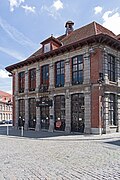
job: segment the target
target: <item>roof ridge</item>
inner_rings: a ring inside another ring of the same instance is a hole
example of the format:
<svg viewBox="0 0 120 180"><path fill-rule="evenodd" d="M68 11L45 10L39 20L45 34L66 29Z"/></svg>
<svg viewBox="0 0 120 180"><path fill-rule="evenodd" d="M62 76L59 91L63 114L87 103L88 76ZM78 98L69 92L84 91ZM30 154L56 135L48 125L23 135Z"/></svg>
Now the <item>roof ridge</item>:
<svg viewBox="0 0 120 180"><path fill-rule="evenodd" d="M95 35L97 35L97 31L96 22L94 20L93 23L94 27Z"/></svg>
<svg viewBox="0 0 120 180"><path fill-rule="evenodd" d="M104 26L96 22L95 21L96 25L96 29L98 24L99 27L105 28L104 29L109 32L114 36L116 36L113 32ZM100 29L98 30L101 31ZM103 32L101 32L101 33L102 33ZM97 34L98 34L98 33L97 32ZM107 34L107 33L106 32L106 34Z"/></svg>

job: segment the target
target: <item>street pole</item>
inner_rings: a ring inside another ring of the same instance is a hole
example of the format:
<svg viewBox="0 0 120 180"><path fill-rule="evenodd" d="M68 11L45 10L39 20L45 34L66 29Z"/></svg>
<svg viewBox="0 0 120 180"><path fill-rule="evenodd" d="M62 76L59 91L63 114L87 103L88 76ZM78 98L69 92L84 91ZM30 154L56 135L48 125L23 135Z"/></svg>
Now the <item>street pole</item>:
<svg viewBox="0 0 120 180"><path fill-rule="evenodd" d="M7 137L9 134L9 127L7 122Z"/></svg>
<svg viewBox="0 0 120 180"><path fill-rule="evenodd" d="M21 128L21 135L23 138L23 125Z"/></svg>

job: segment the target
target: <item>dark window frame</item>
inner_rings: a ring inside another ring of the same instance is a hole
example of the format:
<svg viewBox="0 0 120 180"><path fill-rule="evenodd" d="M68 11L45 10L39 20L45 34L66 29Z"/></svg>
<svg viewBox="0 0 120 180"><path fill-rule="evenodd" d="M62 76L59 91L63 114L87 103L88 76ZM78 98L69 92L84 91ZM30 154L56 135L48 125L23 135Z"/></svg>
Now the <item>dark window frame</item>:
<svg viewBox="0 0 120 180"><path fill-rule="evenodd" d="M36 124L36 99L34 98L30 98L29 101L29 128L35 128Z"/></svg>
<svg viewBox="0 0 120 180"><path fill-rule="evenodd" d="M41 122L41 129L49 129L50 120L49 113L49 107L47 106L43 106L40 108ZM50 99L46 96L42 96L44 97L41 97L41 102L47 101Z"/></svg>
<svg viewBox="0 0 120 180"><path fill-rule="evenodd" d="M71 97L71 131L76 132L82 132L83 134L84 130L84 118L85 120L84 113L84 109L85 103L84 105L85 98L83 93L74 93L76 94L72 94Z"/></svg>
<svg viewBox="0 0 120 180"><path fill-rule="evenodd" d="M64 131L65 129L65 96L63 95L58 95L54 97L55 107L54 105L55 117L55 123L54 126L55 124L55 129L58 130ZM61 126L60 127L56 127L56 124L59 120L61 122Z"/></svg>
<svg viewBox="0 0 120 180"><path fill-rule="evenodd" d="M49 86L49 65L48 64L46 65L41 66L41 86L45 86L47 89Z"/></svg>
<svg viewBox="0 0 120 180"><path fill-rule="evenodd" d="M115 103L116 105L115 100L115 94L110 94L109 97L108 105L108 109L109 113L108 112L109 116L109 125L112 126L116 126L117 125L116 116L116 108Z"/></svg>
<svg viewBox="0 0 120 180"><path fill-rule="evenodd" d="M109 81L115 82L115 57L113 55L109 54L108 55L108 77Z"/></svg>
<svg viewBox="0 0 120 180"><path fill-rule="evenodd" d="M56 79L55 84L56 87L64 87L65 81L65 64L64 60L62 60L55 63L55 69L56 73L55 71L56 78L54 79Z"/></svg>
<svg viewBox="0 0 120 180"><path fill-rule="evenodd" d="M36 68L32 68L34 69L30 69L29 72L29 91L35 91L36 87Z"/></svg>
<svg viewBox="0 0 120 180"><path fill-rule="evenodd" d="M23 71L21 72L19 72L18 75L18 83L19 93L23 93L25 89L25 72Z"/></svg>
<svg viewBox="0 0 120 180"><path fill-rule="evenodd" d="M73 85L82 84L83 82L83 72L84 68L83 59L83 55L78 55L72 58L72 83Z"/></svg>

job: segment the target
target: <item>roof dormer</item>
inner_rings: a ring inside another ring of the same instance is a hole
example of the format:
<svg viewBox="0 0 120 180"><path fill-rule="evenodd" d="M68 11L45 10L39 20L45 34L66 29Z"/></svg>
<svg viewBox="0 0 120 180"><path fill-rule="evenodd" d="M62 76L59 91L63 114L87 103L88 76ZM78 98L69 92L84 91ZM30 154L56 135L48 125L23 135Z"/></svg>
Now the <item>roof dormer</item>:
<svg viewBox="0 0 120 180"><path fill-rule="evenodd" d="M53 37L53 35L50 36L52 37L50 37L42 42L41 42L43 50L43 53L47 53L48 52L59 48L62 44L57 38Z"/></svg>

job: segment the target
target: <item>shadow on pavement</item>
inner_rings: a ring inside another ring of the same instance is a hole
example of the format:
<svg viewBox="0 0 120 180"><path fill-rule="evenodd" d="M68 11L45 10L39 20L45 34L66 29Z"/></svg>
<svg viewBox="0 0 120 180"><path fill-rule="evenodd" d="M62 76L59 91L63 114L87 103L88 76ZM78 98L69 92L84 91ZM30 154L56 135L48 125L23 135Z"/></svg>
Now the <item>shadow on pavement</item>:
<svg viewBox="0 0 120 180"><path fill-rule="evenodd" d="M120 146L120 140L118 140L114 141L104 142L106 143L114 145Z"/></svg>
<svg viewBox="0 0 120 180"><path fill-rule="evenodd" d="M65 136L72 135L75 133L71 133L69 134L62 131L47 132L49 131L47 130L36 131L32 130L24 130L23 133L23 137L32 138L47 138L52 137ZM19 129L15 129L14 127L10 127L9 125L8 136L11 136L22 137L22 131ZM6 135L7 137L7 126L0 126L0 135ZM80 136L80 133L77 133L77 135L79 134Z"/></svg>
<svg viewBox="0 0 120 180"><path fill-rule="evenodd" d="M52 140L59 141L80 141L84 140L82 141L93 140L98 140L96 141L101 140L99 141L103 140L107 140L116 138L116 136L115 137L113 136L96 135L88 134L79 133L75 132L67 133L63 131L60 131L48 132L48 130L35 131L33 130L24 130L23 135L22 137L22 132L20 129L15 129L14 127L10 126L8 128L8 137L17 137L21 138L21 137L36 139L41 139L46 138L50 140L50 138L52 138L51 140L54 141ZM7 136L7 126L0 126L0 135L3 135ZM120 141L107 141L104 143L112 143L112 144L120 146ZM57 139L54 137L60 137L62 138L57 138ZM65 138L65 137L69 137L70 138ZM117 135L118 137L119 135L119 134Z"/></svg>

